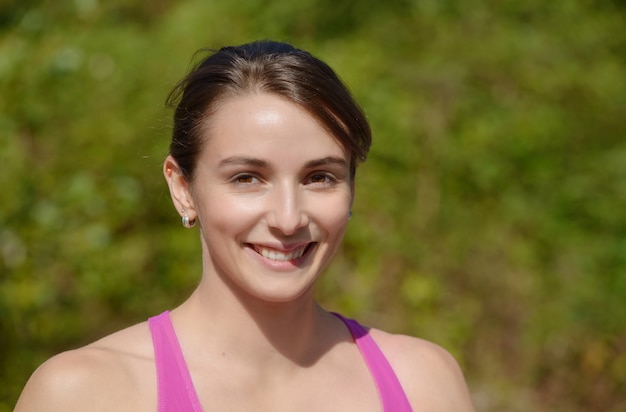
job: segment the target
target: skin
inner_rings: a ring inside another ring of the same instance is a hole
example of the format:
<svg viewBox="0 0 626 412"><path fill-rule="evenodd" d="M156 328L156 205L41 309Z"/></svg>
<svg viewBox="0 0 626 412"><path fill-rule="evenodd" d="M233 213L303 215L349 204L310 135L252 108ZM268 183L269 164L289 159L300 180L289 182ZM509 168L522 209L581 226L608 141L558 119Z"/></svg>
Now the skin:
<svg viewBox="0 0 626 412"><path fill-rule="evenodd" d="M350 158L341 145L301 108L275 95L261 94L227 99L205 127L207 141L198 161L194 181L185 181L174 158L166 158L164 172L176 209L200 223L203 264L202 280L190 298L170 314L204 410L253 411L381 411L375 384L346 326L315 303L312 292L314 283L341 244L355 190L349 171ZM16 407L15 411L119 411L156 410L156 380L153 350L149 330L145 322L106 337L82 348L57 355L42 365L29 380ZM459 365L444 349L423 340L373 329L369 331L391 363L415 411L474 411Z"/></svg>

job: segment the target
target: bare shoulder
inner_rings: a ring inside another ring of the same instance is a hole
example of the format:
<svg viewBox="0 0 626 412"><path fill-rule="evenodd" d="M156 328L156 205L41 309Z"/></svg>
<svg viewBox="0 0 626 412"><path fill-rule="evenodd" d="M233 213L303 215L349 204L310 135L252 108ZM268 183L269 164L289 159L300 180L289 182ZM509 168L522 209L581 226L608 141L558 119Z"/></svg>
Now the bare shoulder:
<svg viewBox="0 0 626 412"><path fill-rule="evenodd" d="M32 375L24 388L15 408L15 412L46 411L88 411L113 410L122 411L138 405L153 397L146 396L152 387L156 388L156 376L154 376L154 361L148 327L144 324L139 324L108 336L98 341L81 348L61 353L51 358L40 366Z"/></svg>
<svg viewBox="0 0 626 412"><path fill-rule="evenodd" d="M445 349L431 342L410 336L390 334L376 329L371 329L370 333L389 361L397 375L411 403L415 410L434 411L474 411L468 388L462 371L456 359Z"/></svg>

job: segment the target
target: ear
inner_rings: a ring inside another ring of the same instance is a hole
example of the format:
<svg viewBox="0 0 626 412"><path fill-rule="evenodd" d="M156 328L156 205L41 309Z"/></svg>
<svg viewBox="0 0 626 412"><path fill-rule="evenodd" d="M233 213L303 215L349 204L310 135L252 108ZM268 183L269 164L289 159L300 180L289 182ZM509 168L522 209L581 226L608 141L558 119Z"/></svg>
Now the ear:
<svg viewBox="0 0 626 412"><path fill-rule="evenodd" d="M197 212L195 208L190 184L184 176L176 160L170 155L168 155L163 164L163 173L169 187L171 197L174 205L180 215L187 214L190 220L195 220L197 217Z"/></svg>

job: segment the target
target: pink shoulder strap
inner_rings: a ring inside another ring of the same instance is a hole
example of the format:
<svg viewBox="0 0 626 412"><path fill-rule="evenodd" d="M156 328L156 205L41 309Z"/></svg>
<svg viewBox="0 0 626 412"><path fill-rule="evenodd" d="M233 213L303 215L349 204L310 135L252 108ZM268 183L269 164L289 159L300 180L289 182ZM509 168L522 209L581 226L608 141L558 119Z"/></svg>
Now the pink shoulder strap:
<svg viewBox="0 0 626 412"><path fill-rule="evenodd" d="M202 408L196 393L176 335L169 317L169 312L167 311L159 315L151 318L148 321L153 341L157 374L158 412L202 412ZM364 327L354 320L345 318L338 314L334 314L344 322L349 329L375 381L383 407L384 412L412 412L412 409L396 375L383 353Z"/></svg>
<svg viewBox="0 0 626 412"><path fill-rule="evenodd" d="M157 372L158 412L202 412L202 408L196 393L176 335L169 316L169 311L165 312L148 320L153 342Z"/></svg>
<svg viewBox="0 0 626 412"><path fill-rule="evenodd" d="M349 329L375 381L383 407L383 412L411 412L412 408L404 391L396 375L388 361L374 340L366 329L354 320L346 318L338 314L334 314L344 322Z"/></svg>

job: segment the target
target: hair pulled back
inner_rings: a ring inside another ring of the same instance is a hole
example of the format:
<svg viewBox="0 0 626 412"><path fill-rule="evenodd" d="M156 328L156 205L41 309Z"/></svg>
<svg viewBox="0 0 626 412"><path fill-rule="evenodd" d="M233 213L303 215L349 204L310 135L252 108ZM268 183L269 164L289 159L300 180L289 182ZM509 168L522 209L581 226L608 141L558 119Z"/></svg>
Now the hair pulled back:
<svg viewBox="0 0 626 412"><path fill-rule="evenodd" d="M212 114L218 110L220 102L232 97L263 93L269 93L283 97L300 106L316 119L351 154L351 172L354 176L357 164L365 160L371 144L371 130L363 112L346 87L329 66L309 53L285 43L270 41L259 41L238 46L224 47L199 63L174 87L167 100L168 106L175 106L173 131L170 153L177 162L184 177L189 181L193 180L196 162L206 140L203 136Z"/></svg>

